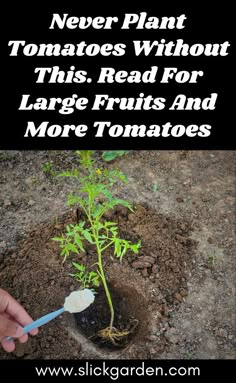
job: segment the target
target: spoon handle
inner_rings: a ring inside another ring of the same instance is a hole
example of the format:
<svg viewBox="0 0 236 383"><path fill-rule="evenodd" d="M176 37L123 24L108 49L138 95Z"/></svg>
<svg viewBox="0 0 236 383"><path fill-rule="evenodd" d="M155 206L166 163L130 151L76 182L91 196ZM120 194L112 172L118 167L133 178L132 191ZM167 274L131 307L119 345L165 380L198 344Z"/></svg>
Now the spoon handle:
<svg viewBox="0 0 236 383"><path fill-rule="evenodd" d="M55 318L61 314L65 311L64 307L61 308L53 312L49 313L45 315L33 322L23 328L25 334L26 334L34 329L39 327L47 323ZM7 337L8 342L9 341L12 340L12 337Z"/></svg>

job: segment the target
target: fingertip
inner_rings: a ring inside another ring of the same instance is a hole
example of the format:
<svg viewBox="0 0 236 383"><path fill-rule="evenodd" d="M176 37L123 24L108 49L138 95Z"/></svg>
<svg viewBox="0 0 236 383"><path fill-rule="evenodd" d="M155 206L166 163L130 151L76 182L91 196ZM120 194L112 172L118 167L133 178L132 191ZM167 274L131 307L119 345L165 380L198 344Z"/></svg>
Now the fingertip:
<svg viewBox="0 0 236 383"><path fill-rule="evenodd" d="M6 352L10 352L9 353L14 351L15 349L15 345L13 340L10 340L10 341L5 338L1 341L1 343L3 348Z"/></svg>
<svg viewBox="0 0 236 383"><path fill-rule="evenodd" d="M26 334L23 335L23 336L18 339L20 343L26 343L28 339L28 335Z"/></svg>
<svg viewBox="0 0 236 383"><path fill-rule="evenodd" d="M22 327L19 325L17 325L15 329L15 330L14 334L10 334L15 338L21 338L24 334L24 332L23 327Z"/></svg>
<svg viewBox="0 0 236 383"><path fill-rule="evenodd" d="M33 336L37 335L39 331L37 327L36 329L35 329L31 331L30 332L31 335Z"/></svg>

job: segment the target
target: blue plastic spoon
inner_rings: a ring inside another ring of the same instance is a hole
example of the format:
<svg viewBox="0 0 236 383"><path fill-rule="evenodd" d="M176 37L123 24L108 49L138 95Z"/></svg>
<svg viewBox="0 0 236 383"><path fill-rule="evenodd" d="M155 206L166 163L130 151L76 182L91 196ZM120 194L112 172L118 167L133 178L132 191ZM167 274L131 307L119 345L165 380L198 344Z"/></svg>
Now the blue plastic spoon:
<svg viewBox="0 0 236 383"><path fill-rule="evenodd" d="M55 318L64 312L67 311L71 313L77 313L82 311L86 309L90 304L94 302L95 297L92 291L88 289L83 289L85 290L81 290L73 292L67 297L66 296L65 302L63 307L55 311L49 313L41 317L23 328L24 332L25 335L34 329L39 327L47 323ZM9 336L7 338L8 342L14 338Z"/></svg>

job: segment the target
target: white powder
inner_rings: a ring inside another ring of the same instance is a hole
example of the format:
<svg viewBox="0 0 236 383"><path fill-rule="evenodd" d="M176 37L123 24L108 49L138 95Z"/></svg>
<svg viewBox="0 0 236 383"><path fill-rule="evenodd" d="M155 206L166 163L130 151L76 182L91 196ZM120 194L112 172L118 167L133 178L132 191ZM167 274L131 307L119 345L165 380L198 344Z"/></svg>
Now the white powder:
<svg viewBox="0 0 236 383"><path fill-rule="evenodd" d="M95 297L92 291L88 289L83 289L85 290L76 291L72 292L65 300L64 306L65 310L71 313L75 313L80 312L86 309L90 304L94 302Z"/></svg>

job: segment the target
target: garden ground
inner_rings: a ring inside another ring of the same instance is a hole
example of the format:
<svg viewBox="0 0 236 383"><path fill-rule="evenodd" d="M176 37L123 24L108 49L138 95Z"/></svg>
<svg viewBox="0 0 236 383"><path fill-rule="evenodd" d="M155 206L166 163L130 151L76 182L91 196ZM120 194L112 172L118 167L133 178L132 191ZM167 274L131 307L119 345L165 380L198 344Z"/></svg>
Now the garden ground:
<svg viewBox="0 0 236 383"><path fill-rule="evenodd" d="M128 239L142 241L142 249L138 255L129 254L122 264L107 257L106 268L110 285L121 298L116 319L122 321L126 314L136 326L136 333L124 348L113 350L99 347L83 332L83 325L87 320L92 327L99 321L90 310L81 314L79 330L74 316L66 313L40 329L39 335L24 345L18 345L13 355L0 350L0 359L22 358L30 359L129 358L167 358L196 359L235 358L235 156L235 152L227 151L134 151L110 163L103 163L100 153L96 152L100 167L117 167L129 177L128 185L118 185L115 191L117 196L132 202L136 208L136 214L129 214L126 209L117 208L111 218L118 221L122 235ZM65 225L76 220L75 212L66 207L66 195L74 189L75 181L56 178L42 171L42 164L52 161L55 171L71 168L75 163L74 152L58 151L0 151L0 202L1 224L0 255L0 286L8 291L23 304L34 319L63 305L64 297L80 286L68 275L72 270L70 261L63 264L57 244L50 239L64 230ZM92 248L87 247L81 259L89 266L94 263L95 255Z"/></svg>

